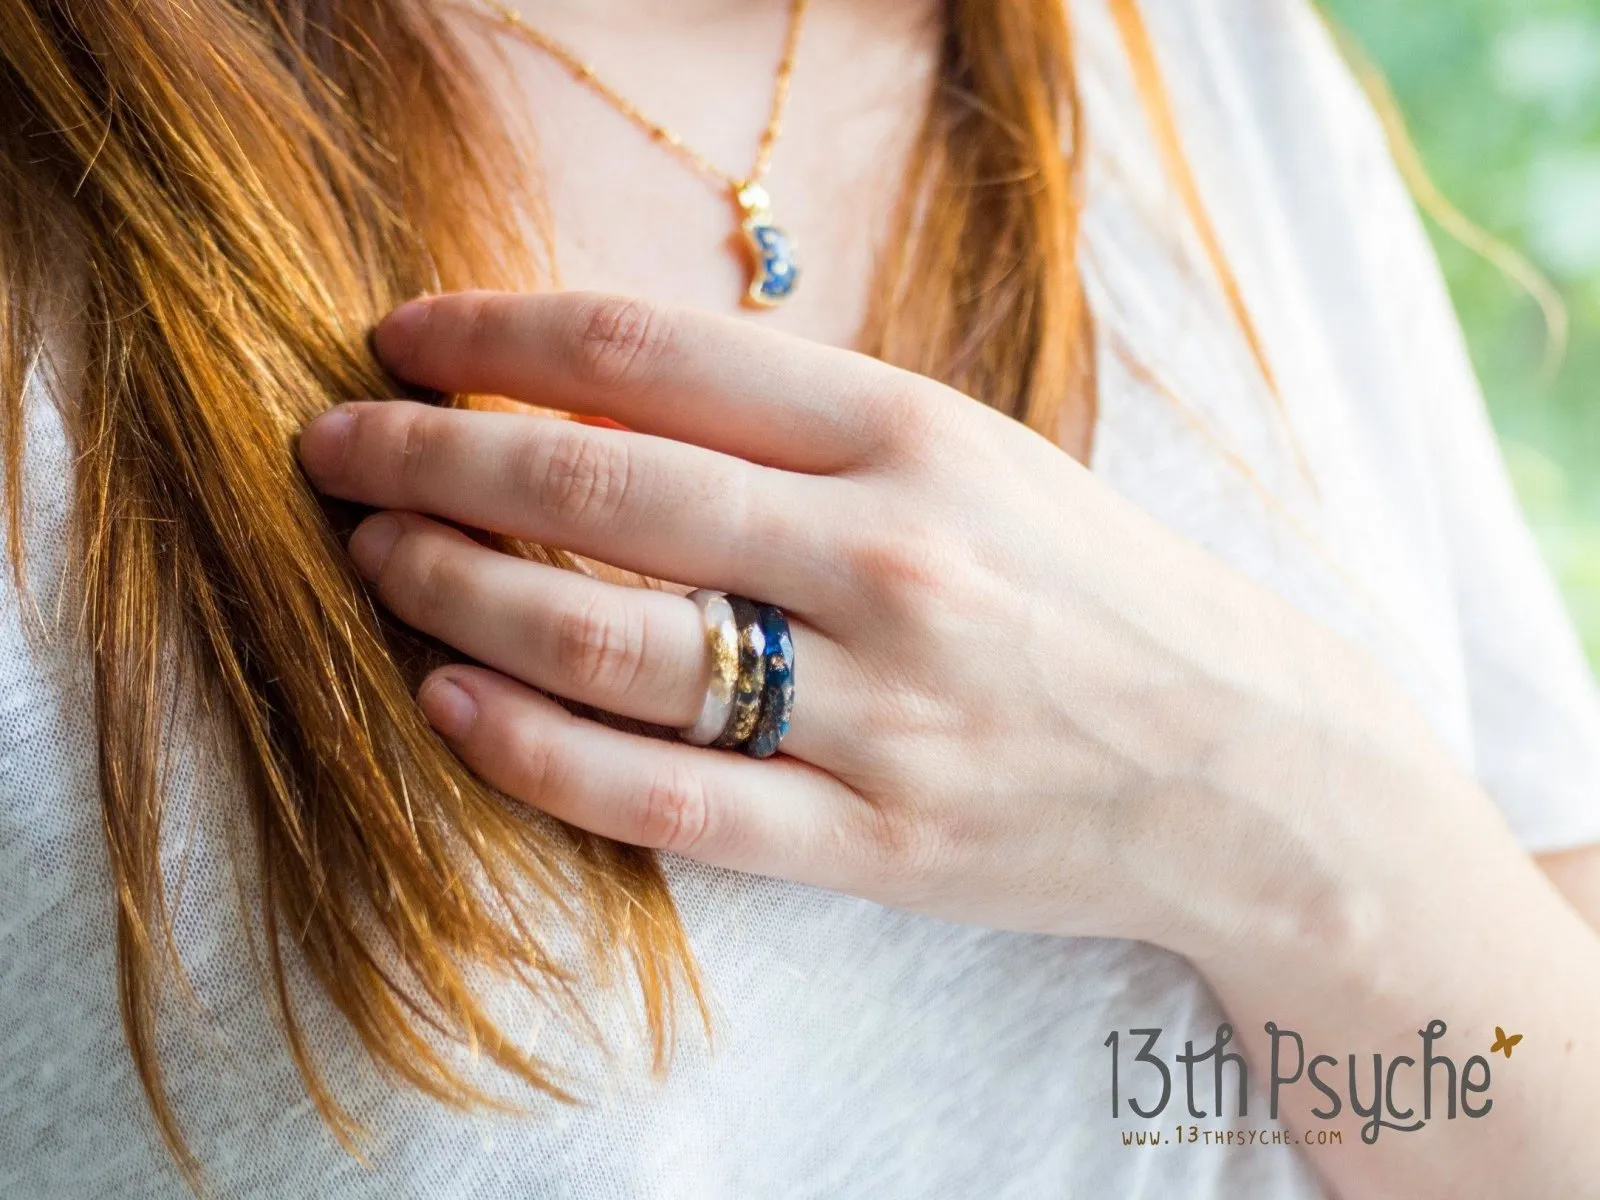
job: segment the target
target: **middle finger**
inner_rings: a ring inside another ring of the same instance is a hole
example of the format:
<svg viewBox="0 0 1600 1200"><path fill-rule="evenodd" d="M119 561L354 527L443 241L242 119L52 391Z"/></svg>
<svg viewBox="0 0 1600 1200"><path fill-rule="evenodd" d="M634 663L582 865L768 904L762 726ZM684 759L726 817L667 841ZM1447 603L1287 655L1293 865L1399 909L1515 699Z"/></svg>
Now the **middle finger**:
<svg viewBox="0 0 1600 1200"><path fill-rule="evenodd" d="M407 401L363 401L340 405L309 423L300 435L299 457L319 488L332 495L378 507L422 511L491 531L559 547L646 575L748 595L801 612L812 612L832 572L822 519L829 507L819 490L837 481L785 472L677 441L527 414L444 408Z"/></svg>

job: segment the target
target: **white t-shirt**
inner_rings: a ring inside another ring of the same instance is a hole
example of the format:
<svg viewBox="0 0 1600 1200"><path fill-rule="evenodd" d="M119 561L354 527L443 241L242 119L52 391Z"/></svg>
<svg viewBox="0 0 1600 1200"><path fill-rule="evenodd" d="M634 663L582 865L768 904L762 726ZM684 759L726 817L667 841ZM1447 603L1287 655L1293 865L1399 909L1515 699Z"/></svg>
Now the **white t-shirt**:
<svg viewBox="0 0 1600 1200"><path fill-rule="evenodd" d="M1558 597L1518 514L1435 262L1373 118L1310 8L1300 0L1151 0L1145 5L1190 161L1261 332L1315 487L1301 475L1266 389L1161 169L1103 0L1075 5L1092 155L1082 258L1099 324L1101 409L1092 469L1109 486L1380 656L1496 800L1525 846L1535 852L1600 841L1600 701ZM1286 1145L1125 1147L1123 1132L1191 1123L1178 1096L1155 1124L1111 1114L1109 1032L1124 1030L1124 1088L1149 1104L1153 1090L1129 1065L1129 1027L1161 1026L1168 1060L1186 1038L1207 1046L1222 1017L1206 985L1183 959L1137 943L994 933L898 912L856 899L669 859L667 869L712 996L716 1043L687 1037L664 1084L628 1053L599 1073L589 1107L542 1106L531 1119L456 1114L376 1078L329 1005L299 975L307 1024L341 1095L374 1132L370 1171L344 1155L306 1100L242 949L223 844L238 786L225 767L203 767L180 712L168 854L173 871L192 836L178 937L207 1014L198 1042L181 1021L163 1051L177 1107L219 1197L1020 1197L1301 1198L1321 1195L1302 1150ZM7 575L0 641L0 1196L40 1199L181 1196L130 1064L117 1013L110 884L99 814L85 653L71 640L71 600L60 591L70 460L59 420L41 385L30 413L27 535L34 594L42 613L63 615L53 641L29 644ZM1246 1118L1212 1117L1199 1126L1271 1133L1259 1091Z"/></svg>

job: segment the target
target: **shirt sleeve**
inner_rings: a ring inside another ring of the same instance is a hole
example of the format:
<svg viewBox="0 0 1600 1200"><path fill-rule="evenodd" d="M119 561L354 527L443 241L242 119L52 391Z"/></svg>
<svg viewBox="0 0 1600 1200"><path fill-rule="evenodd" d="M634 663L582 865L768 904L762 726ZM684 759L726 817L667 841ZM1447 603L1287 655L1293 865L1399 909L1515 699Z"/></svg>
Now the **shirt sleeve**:
<svg viewBox="0 0 1600 1200"><path fill-rule="evenodd" d="M1476 774L1530 852L1552 851L1600 842L1600 690L1550 571L1521 512L1439 265L1421 219L1390 155L1367 152L1357 160L1371 181L1371 225L1385 237L1390 286L1384 301L1398 341L1409 349L1402 359L1408 389L1416 396L1436 484L1439 526L1449 563L1470 708ZM1378 120L1362 95L1351 96L1368 141L1386 147ZM1328 50L1333 49L1325 31L1318 30ZM1347 88L1359 91L1346 72Z"/></svg>
<svg viewBox="0 0 1600 1200"><path fill-rule="evenodd" d="M1235 186L1254 196L1215 216L1236 235L1245 275L1256 275L1262 294L1310 312L1328 352L1325 367L1343 378L1373 453L1387 453L1413 476L1400 520L1428 527L1429 555L1438 551L1446 577L1439 620L1453 623L1469 712L1472 767L1526 849L1535 853L1600 843L1600 690L1552 575L1520 510L1427 229L1395 163L1378 117L1310 0L1236 0L1197 6L1178 0L1147 0L1149 15L1170 31L1167 57L1180 81L1189 76L1197 123L1214 122L1210 144L1223 148ZM1285 325L1280 313L1266 312L1270 357L1272 327Z"/></svg>
<svg viewBox="0 0 1600 1200"><path fill-rule="evenodd" d="M1412 384L1422 405L1439 492L1439 519L1449 558L1469 696L1476 771L1529 851L1553 851L1600 841L1600 691L1553 578L1521 512L1438 265L1408 197L1389 194L1383 201L1395 208L1393 256L1396 314L1415 350L1409 360Z"/></svg>

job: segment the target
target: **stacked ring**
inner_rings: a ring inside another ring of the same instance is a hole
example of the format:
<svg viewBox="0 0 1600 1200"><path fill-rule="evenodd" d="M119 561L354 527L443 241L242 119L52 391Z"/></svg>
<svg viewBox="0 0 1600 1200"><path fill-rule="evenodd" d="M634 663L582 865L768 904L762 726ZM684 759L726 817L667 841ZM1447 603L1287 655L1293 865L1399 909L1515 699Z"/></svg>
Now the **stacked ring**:
<svg viewBox="0 0 1600 1200"><path fill-rule="evenodd" d="M753 734L759 715L760 704L764 689L765 655L765 639L756 605L743 597L729 596L728 601L733 610L738 630L738 670L730 720L721 735L712 745L719 748L738 748Z"/></svg>
<svg viewBox="0 0 1600 1200"><path fill-rule="evenodd" d="M679 732L682 740L694 745L707 746L716 741L727 727L732 709L738 666L738 630L732 607L724 593L700 588L687 597L697 605L704 624L707 649L711 668L710 679L699 717L693 725Z"/></svg>
<svg viewBox="0 0 1600 1200"><path fill-rule="evenodd" d="M753 757L766 758L775 753L789 726L794 697L792 637L787 619L779 608L762 603L758 608L765 644L765 667L762 702L755 730L744 749Z"/></svg>
<svg viewBox="0 0 1600 1200"><path fill-rule="evenodd" d="M740 750L754 757L765 758L775 754L789 726L794 702L794 656L790 626L783 612L775 606L705 588L689 593L703 621L711 675L698 719L693 725L678 731L681 739L690 744Z"/></svg>

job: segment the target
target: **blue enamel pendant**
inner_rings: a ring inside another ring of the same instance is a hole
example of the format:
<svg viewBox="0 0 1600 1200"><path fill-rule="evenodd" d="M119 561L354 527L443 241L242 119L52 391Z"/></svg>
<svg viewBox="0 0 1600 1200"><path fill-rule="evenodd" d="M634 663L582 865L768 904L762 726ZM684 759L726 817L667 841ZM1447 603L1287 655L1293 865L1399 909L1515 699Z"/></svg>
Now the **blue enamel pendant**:
<svg viewBox="0 0 1600 1200"><path fill-rule="evenodd" d="M773 222L770 199L764 188L754 182L737 186L734 196L742 215L741 227L752 261L752 276L746 295L748 304L760 307L775 307L791 295L798 282L799 271L794 240Z"/></svg>

